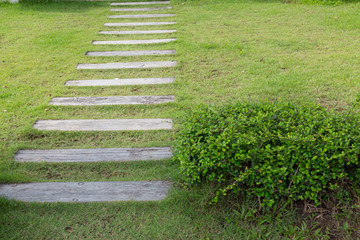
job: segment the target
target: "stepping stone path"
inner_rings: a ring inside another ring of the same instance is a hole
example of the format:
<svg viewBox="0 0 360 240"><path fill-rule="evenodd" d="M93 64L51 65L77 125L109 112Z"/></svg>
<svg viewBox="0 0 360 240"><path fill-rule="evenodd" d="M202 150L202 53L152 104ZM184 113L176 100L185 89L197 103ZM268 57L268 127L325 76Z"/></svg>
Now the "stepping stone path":
<svg viewBox="0 0 360 240"><path fill-rule="evenodd" d="M105 23L104 26L114 27L123 26L151 26L168 25L172 25L177 23L175 22L132 22L128 23Z"/></svg>
<svg viewBox="0 0 360 240"><path fill-rule="evenodd" d="M150 18L167 17L171 17L176 15L174 14L143 14L141 15L112 15L108 17L111 18Z"/></svg>
<svg viewBox="0 0 360 240"><path fill-rule="evenodd" d="M173 33L177 31L175 30L146 30L138 31L134 30L136 31L99 31L99 34L103 34L118 35L123 35L140 34L156 34Z"/></svg>
<svg viewBox="0 0 360 240"><path fill-rule="evenodd" d="M163 84L167 84L175 82L175 78L139 78L137 79L115 79L93 80L71 80L66 82L65 85L68 86L118 86L137 85L142 85Z"/></svg>
<svg viewBox="0 0 360 240"><path fill-rule="evenodd" d="M139 130L137 131L146 130L159 130L163 129L170 130L172 129L172 119L86 119L84 120L38 120L34 125L34 129L45 130L73 131L127 131L132 130L130 131Z"/></svg>
<svg viewBox="0 0 360 240"><path fill-rule="evenodd" d="M174 96L111 96L107 97L70 97L68 98L64 97L54 98L50 101L50 105L73 106L80 106L103 105L124 105L147 104L157 104L173 102L174 100Z"/></svg>
<svg viewBox="0 0 360 240"><path fill-rule="evenodd" d="M110 9L110 11L120 12L137 11L146 11L159 10L172 9L172 7L155 7L153 8L135 8L119 9Z"/></svg>
<svg viewBox="0 0 360 240"><path fill-rule="evenodd" d="M138 5L142 5L159 4L168 4L171 2L169 1L153 1L151 2L132 2L116 3L112 3L109 5L114 6L125 6Z"/></svg>
<svg viewBox="0 0 360 240"><path fill-rule="evenodd" d="M120 182L48 182L38 183L4 184L0 185L0 195L7 198L30 202L87 202L110 201L152 201L161 200L166 197L172 183L161 181L141 181L125 182ZM161 160L172 158L172 152L170 147L154 147L150 148L104 148L82 149L19 150L15 155L15 161L22 162L94 162L117 161L121 162ZM136 131L159 130L171 130L173 126L172 119L121 119L39 120L34 125L35 129L46 131ZM51 100L49 105L68 106L115 105L140 104L160 104L172 102L176 99L170 94L166 96L113 96L97 97L93 96L81 97L58 97ZM83 86L116 86L162 84L170 84L174 82L175 77L159 78L154 77L130 79L119 79L69 80L64 85L70 87ZM155 62L118 62L110 63L78 64L76 69L100 69L125 69L171 67L177 66L177 61L159 61ZM145 51L122 51L86 52L87 56L130 56L153 55L176 54L175 50L150 50ZM177 40L174 38L166 39L93 41L93 45L115 45L119 44L126 45L168 43ZM129 23L105 23L104 26L114 27L172 25L177 22L133 22ZM173 33L177 30L147 30L143 31L100 31L99 34L150 34ZM140 15L113 15L108 17L121 19L132 18L149 18L172 17L176 14L144 14ZM152 1L148 2L127 2L111 3L110 6L123 6L161 4L169 4L171 1ZM171 7L138 8L131 8L109 9L113 11L118 11L122 12L131 11L163 10L172 9Z"/></svg>
<svg viewBox="0 0 360 240"><path fill-rule="evenodd" d="M129 45L146 44L150 44L163 43L167 43L171 42L176 41L176 38L173 38L169 39L159 39L141 40L126 40L108 41L93 41L92 44L97 45Z"/></svg>
<svg viewBox="0 0 360 240"><path fill-rule="evenodd" d="M90 64L78 64L77 69L123 69L144 68L154 68L169 67L173 67L177 65L177 61L164 61L160 62L134 62L114 63L110 63Z"/></svg>
<svg viewBox="0 0 360 240"><path fill-rule="evenodd" d="M117 161L128 161L151 160L157 160L168 159L172 157L172 152L170 147L156 147L152 148L109 148L87 149L63 149L41 150L19 150L15 155L15 161L22 162L94 162Z"/></svg>
<svg viewBox="0 0 360 240"><path fill-rule="evenodd" d="M170 187L170 183L161 181L137 181L133 182L53 182L33 183L0 185L0 192L2 196L28 202L88 202L111 201L148 201L161 200L166 197L166 193Z"/></svg>
<svg viewBox="0 0 360 240"><path fill-rule="evenodd" d="M177 52L174 50L145 50L141 51L111 51L93 52L88 52L84 55L91 56L136 56L155 55L163 55L174 54Z"/></svg>

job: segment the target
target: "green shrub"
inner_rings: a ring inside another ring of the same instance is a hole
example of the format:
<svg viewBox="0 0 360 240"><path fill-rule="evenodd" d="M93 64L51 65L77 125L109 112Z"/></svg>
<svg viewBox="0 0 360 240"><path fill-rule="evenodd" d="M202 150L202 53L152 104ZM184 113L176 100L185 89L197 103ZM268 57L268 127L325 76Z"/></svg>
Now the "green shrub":
<svg viewBox="0 0 360 240"><path fill-rule="evenodd" d="M280 198L285 198L289 200L313 200L316 206L332 191L344 186L353 184L360 179L359 155L360 151L360 123L358 114L352 113L339 114L314 105L299 106L287 103L265 104L246 104L239 103L218 107L204 107L198 110L189 112L184 128L177 134L178 142L175 148L176 158L179 162L189 185L207 181L217 183L218 189L216 196L212 201L217 201L219 197L228 193L237 194L246 194L257 197L262 200L262 206L271 206Z"/></svg>
<svg viewBox="0 0 360 240"><path fill-rule="evenodd" d="M30 4L28 5L35 4L44 4L52 2L54 0L20 0L18 1L22 4Z"/></svg>
<svg viewBox="0 0 360 240"><path fill-rule="evenodd" d="M287 0L284 2L293 3L303 4L314 5L325 5L336 6L340 5L345 2L347 1L345 0Z"/></svg>

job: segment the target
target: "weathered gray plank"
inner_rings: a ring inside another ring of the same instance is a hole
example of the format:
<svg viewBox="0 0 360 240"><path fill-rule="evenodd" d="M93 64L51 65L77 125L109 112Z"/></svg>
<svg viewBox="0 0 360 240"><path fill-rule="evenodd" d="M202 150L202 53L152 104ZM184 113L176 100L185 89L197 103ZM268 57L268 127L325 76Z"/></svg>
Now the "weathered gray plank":
<svg viewBox="0 0 360 240"><path fill-rule="evenodd" d="M173 83L175 79L176 78L139 78L137 79L114 79L94 80L71 80L66 82L65 85L68 86L115 86L134 85L139 85L160 84L164 84Z"/></svg>
<svg viewBox="0 0 360 240"><path fill-rule="evenodd" d="M112 15L108 17L111 18L150 18L167 17L172 17L176 15L177 14L142 14L140 15Z"/></svg>
<svg viewBox="0 0 360 240"><path fill-rule="evenodd" d="M159 39L141 40L124 40L106 41L93 41L92 44L97 45L130 45L145 44L149 44L166 43L176 41L176 38L172 38L168 39Z"/></svg>
<svg viewBox="0 0 360 240"><path fill-rule="evenodd" d="M121 12L138 11L146 11L159 10L172 9L171 5L170 7L161 7L145 8L126 8L114 9L110 9L110 11L117 12Z"/></svg>
<svg viewBox="0 0 360 240"><path fill-rule="evenodd" d="M120 96L98 97L60 97L54 98L50 101L49 105L68 106L82 106L103 105L126 105L149 104L158 104L165 103L174 102L175 97L170 95L166 96Z"/></svg>
<svg viewBox="0 0 360 240"><path fill-rule="evenodd" d="M104 26L114 27L125 26L151 26L168 25L172 25L177 23L175 22L132 22L128 23L105 23Z"/></svg>
<svg viewBox="0 0 360 240"><path fill-rule="evenodd" d="M172 157L172 151L170 147L155 147L151 148L108 148L86 149L63 149L41 150L19 150L15 155L15 161L22 162L94 162L117 161L128 161L151 160L157 160L168 159Z"/></svg>
<svg viewBox="0 0 360 240"><path fill-rule="evenodd" d="M142 5L159 4L170 4L170 1L152 1L148 2L125 2L121 3L115 2L117 3L112 3L109 5L114 6L123 6L138 5Z"/></svg>
<svg viewBox="0 0 360 240"><path fill-rule="evenodd" d="M140 130L158 130L162 129L167 130L172 129L172 119L87 119L85 120L40 120L35 123L34 126L35 129L44 130L49 130L72 131L117 131Z"/></svg>
<svg viewBox="0 0 360 240"><path fill-rule="evenodd" d="M85 55L90 56L137 56L156 55L166 55L175 54L176 52L176 50L141 50L139 51L98 51L94 52L90 51L85 54Z"/></svg>
<svg viewBox="0 0 360 240"><path fill-rule="evenodd" d="M133 62L117 63L113 63L93 64L78 64L77 69L124 69L145 68L152 68L169 67L173 67L177 65L177 61L163 61L159 62Z"/></svg>
<svg viewBox="0 0 360 240"><path fill-rule="evenodd" d="M103 34L118 35L123 35L140 34L156 34L173 33L177 31L175 30L137 30L139 31L136 30L132 31L99 31L99 34Z"/></svg>
<svg viewBox="0 0 360 240"><path fill-rule="evenodd" d="M12 184L0 184L0 196L12 199L29 202L91 202L114 201L154 201L161 200L166 197L166 195L171 185L169 182L157 181L137 181L133 182L52 182L34 183Z"/></svg>

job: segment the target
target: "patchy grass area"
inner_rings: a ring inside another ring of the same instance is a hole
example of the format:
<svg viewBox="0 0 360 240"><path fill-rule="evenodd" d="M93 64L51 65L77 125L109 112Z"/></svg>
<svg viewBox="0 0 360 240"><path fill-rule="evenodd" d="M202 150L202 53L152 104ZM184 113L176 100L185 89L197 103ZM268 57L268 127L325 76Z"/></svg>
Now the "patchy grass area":
<svg viewBox="0 0 360 240"><path fill-rule="evenodd" d="M169 118L174 119L176 129L181 128L183 116L187 108L199 104L221 104L233 100L247 102L286 100L294 102L312 102L341 111L359 103L360 15L360 4L355 2L336 6L318 5L302 5L280 1L230 0L180 1L172 0L173 9L161 13L176 12L176 17L161 19L147 19L143 21L177 21L177 26L119 27L103 27L104 22L129 22L138 20L107 19L110 7L108 2L61 2L45 4L15 5L0 3L0 152L0 182L62 181L129 180L170 180L176 183L181 183L177 165L169 161L125 163L77 164L17 164L12 160L18 149L80 148L93 147L144 147L172 145L173 133L169 131L84 133L46 132L32 129L33 122L40 119ZM353 205L336 213L312 211L307 216L282 208L272 213L258 214L256 201L245 201L234 207L222 202L218 207L207 207L211 188L184 190L179 185L175 186L167 200L157 203L38 204L30 204L0 200L0 238L5 239L195 239L304 239L333 237L342 239L359 237L359 218ZM152 106L61 107L47 105L52 97L69 96L155 95L176 95L176 103ZM66 80L153 77L169 77L176 76L176 83L168 85L112 87L63 87ZM74 69L79 63L148 61L178 60L178 67L167 69L89 71ZM91 57L83 55L89 50L138 50L142 49L177 49L176 56L118 57ZM144 39L176 37L179 41L167 44L135 46L92 46L91 40ZM176 34L120 36L101 36L96 32L107 29L168 29L178 29Z"/></svg>
<svg viewBox="0 0 360 240"><path fill-rule="evenodd" d="M285 237L300 236L311 238L311 236L322 237L321 233L311 234L316 225L310 226L305 223L298 223L295 211L283 211L274 217L273 214L264 214L258 217L252 210L258 206L250 202L239 204L240 209L232 210L224 206L208 207L206 202L198 192L179 192L171 194L169 199L159 203L102 203L80 204L27 204L16 202L1 203L4 211L0 218L3 227L0 230L0 235L5 239L281 239Z"/></svg>

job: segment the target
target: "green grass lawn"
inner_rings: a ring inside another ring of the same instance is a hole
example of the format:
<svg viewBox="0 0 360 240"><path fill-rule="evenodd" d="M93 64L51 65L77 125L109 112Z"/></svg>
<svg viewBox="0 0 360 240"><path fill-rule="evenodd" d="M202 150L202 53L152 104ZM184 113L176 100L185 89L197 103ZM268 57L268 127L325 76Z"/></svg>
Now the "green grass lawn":
<svg viewBox="0 0 360 240"><path fill-rule="evenodd" d="M221 203L217 206L208 206L211 187L188 190L181 188L182 178L176 163L169 161L125 163L69 163L65 164L35 163L17 164L12 159L18 149L32 149L169 146L174 143L174 131L129 132L50 132L34 130L32 126L36 120L47 119L161 118L174 118L175 130L181 128L186 110L199 104L221 104L231 101L255 102L284 100L295 102L313 102L340 111L359 105L360 73L360 4L356 2L334 6L285 3L280 0L265 1L257 0L218 0L188 1L172 0L173 9L161 11L161 13L177 13L176 17L147 19L143 21L177 21L177 25L136 27L103 27L106 22L134 22L140 19L107 19L108 15L124 14L109 11L109 2L59 2L46 4L14 5L0 3L0 183L67 181L167 180L176 183L165 201L154 203L34 204L0 200L0 239L285 239L327 239L335 236L341 239L360 238L359 227L360 218L352 208L337 215L318 213L303 215L283 207L258 215L256 201L244 200L234 207L229 203ZM171 95L176 95L176 102L161 105L74 107L48 106L51 97L137 95ZM173 77L177 78L174 84L146 86L98 87L63 87L66 80L158 77ZM76 70L77 63L92 63L178 60L177 68L134 70L106 70L100 71ZM176 56L118 57L85 57L86 51L125 50L137 50L176 49ZM176 37L176 42L152 45L107 46L91 45L92 40L158 39ZM103 36L96 33L100 30L122 30L127 29L178 29L175 34Z"/></svg>

